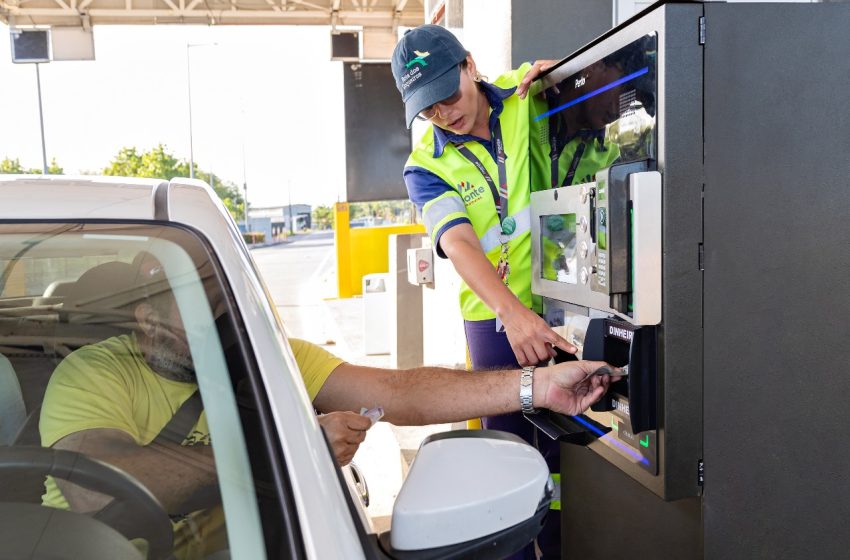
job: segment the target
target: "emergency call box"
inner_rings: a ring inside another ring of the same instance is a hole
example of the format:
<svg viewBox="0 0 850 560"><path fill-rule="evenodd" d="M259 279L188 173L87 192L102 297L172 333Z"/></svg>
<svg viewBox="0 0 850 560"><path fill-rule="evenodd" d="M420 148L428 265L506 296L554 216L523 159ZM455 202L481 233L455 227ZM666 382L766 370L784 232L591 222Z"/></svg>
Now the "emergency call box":
<svg viewBox="0 0 850 560"><path fill-rule="evenodd" d="M415 285L422 285L434 283L434 273L433 250L429 247L424 248L412 248L407 250L407 259L408 283Z"/></svg>

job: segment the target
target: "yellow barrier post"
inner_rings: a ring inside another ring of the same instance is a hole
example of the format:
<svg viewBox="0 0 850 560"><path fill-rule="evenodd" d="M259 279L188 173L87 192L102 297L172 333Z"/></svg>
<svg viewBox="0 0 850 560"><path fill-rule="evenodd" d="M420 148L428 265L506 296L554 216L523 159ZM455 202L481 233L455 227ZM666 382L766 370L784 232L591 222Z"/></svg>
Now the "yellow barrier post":
<svg viewBox="0 0 850 560"><path fill-rule="evenodd" d="M362 279L366 274L377 273L384 273L389 271L389 237L393 234L424 233L425 229L420 223L410 225L391 225L371 227L359 227L351 229L350 236L351 259L350 264L351 286L351 296L361 295L362 291Z"/></svg>
<svg viewBox="0 0 850 560"><path fill-rule="evenodd" d="M346 202L336 202L334 209L334 234L336 253L338 296L340 298L349 298L353 296L351 281L351 250L350 227L349 204Z"/></svg>

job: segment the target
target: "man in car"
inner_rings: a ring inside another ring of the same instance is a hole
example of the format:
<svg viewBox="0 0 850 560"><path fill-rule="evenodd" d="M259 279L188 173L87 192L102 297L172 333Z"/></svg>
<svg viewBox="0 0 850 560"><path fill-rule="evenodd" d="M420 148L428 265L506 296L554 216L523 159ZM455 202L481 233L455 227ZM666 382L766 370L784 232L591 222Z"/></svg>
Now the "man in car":
<svg viewBox="0 0 850 560"><path fill-rule="evenodd" d="M138 331L85 346L65 357L51 377L43 403L39 427L43 446L75 451L101 460L136 477L160 502L175 522L175 555L179 558L196 558L223 546L224 534L220 508L209 508L217 483L205 414L198 408L188 423L175 432L174 420L184 415L182 409L196 399L197 385L192 359L178 308L165 279L160 263L144 252L126 272L145 297L133 309ZM466 372L442 368L423 367L404 371L358 366L344 362L319 347L293 338L290 342L309 395L320 417L339 462L348 463L372 422L357 412L363 407L382 405L387 421L404 426L451 422L520 410L521 377L525 383L525 405L555 410L567 414L578 414L598 400L615 377L593 374L604 362L571 362L535 370L495 371L471 375ZM47 479L44 504L81 512L99 511L111 500L62 480Z"/></svg>

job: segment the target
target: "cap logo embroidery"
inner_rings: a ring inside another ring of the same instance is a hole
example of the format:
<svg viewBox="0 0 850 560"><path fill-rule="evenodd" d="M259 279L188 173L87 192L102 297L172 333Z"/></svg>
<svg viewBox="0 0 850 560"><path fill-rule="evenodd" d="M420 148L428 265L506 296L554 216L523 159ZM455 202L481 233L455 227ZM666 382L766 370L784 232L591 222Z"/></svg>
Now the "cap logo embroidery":
<svg viewBox="0 0 850 560"><path fill-rule="evenodd" d="M414 53L418 56L405 64L405 68L409 69L416 64L418 64L421 66L425 66L429 65L423 60L431 54L428 52L421 52L414 49Z"/></svg>

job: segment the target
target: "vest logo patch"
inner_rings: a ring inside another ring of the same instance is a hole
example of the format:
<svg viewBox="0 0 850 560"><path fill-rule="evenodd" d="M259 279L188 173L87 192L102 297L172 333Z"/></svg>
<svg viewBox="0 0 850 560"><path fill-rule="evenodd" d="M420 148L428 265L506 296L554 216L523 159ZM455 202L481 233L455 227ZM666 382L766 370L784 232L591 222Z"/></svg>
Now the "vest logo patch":
<svg viewBox="0 0 850 560"><path fill-rule="evenodd" d="M468 207L482 200L486 189L482 186L477 187L470 183L466 182L462 182L457 185L458 191L467 207Z"/></svg>

